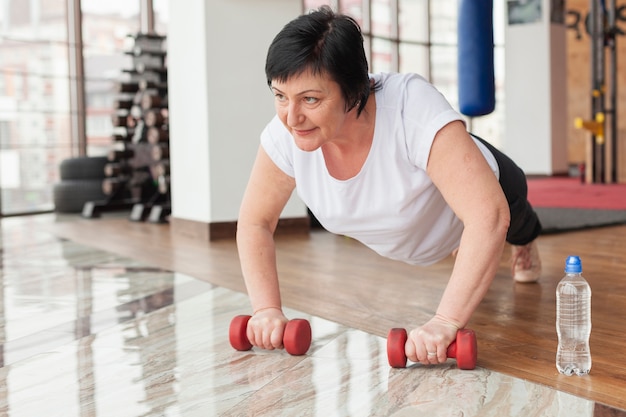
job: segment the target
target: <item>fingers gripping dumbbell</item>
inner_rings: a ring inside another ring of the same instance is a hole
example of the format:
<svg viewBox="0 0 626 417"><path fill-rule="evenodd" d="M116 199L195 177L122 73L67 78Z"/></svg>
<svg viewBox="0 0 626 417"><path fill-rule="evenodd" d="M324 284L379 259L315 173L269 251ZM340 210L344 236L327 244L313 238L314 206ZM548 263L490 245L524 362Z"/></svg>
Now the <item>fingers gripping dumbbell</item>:
<svg viewBox="0 0 626 417"><path fill-rule="evenodd" d="M310 323L304 319L292 319L286 325L283 337L283 345L288 353L296 356L305 354L308 350L311 344L312 335ZM251 317L248 315L238 315L231 322L229 332L229 339L232 347L237 350L242 351L250 350L252 346L247 336L247 324Z"/></svg>
<svg viewBox="0 0 626 417"><path fill-rule="evenodd" d="M455 341L450 344L447 350L447 358L456 358L458 369L469 370L476 368L477 356L477 348L476 337L474 331L469 329L462 329L457 331L457 336ZM406 367L407 357L405 353L405 345L408 337L405 329L401 328L394 328L389 331L387 342L387 350L389 365L395 368L402 368Z"/></svg>

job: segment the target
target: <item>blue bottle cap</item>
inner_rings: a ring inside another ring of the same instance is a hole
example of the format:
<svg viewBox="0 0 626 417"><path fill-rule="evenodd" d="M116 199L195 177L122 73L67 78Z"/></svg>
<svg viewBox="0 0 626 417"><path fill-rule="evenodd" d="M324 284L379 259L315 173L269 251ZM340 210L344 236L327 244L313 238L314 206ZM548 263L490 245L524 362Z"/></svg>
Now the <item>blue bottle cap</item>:
<svg viewBox="0 0 626 417"><path fill-rule="evenodd" d="M565 272L568 273L582 273L582 264L579 256L568 256L565 266Z"/></svg>

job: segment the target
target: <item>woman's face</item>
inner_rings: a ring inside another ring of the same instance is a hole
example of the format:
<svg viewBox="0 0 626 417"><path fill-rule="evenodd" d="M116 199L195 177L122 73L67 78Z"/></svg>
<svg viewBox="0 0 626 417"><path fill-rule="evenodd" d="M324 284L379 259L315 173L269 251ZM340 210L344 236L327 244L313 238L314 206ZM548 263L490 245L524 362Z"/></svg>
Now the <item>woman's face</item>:
<svg viewBox="0 0 626 417"><path fill-rule="evenodd" d="M300 74L292 76L285 83L274 79L270 85L275 97L275 108L279 118L292 135L298 148L304 151L314 151L326 143L342 137L342 129L349 113L345 113L345 103L339 85L325 74L313 75L309 70Z"/></svg>

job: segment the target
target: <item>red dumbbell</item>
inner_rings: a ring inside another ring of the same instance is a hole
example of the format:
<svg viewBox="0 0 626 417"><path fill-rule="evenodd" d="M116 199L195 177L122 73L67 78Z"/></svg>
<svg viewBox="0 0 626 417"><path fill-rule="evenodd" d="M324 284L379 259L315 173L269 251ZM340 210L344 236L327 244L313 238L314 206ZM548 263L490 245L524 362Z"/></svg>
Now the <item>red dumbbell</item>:
<svg viewBox="0 0 626 417"><path fill-rule="evenodd" d="M465 370L470 370L476 368L477 358L477 346L476 337L474 331L469 329L458 330L456 340L450 344L447 350L447 358L456 358L458 368ZM401 328L394 328L389 331L387 342L387 348L388 360L391 367L398 368L402 368L406 367L407 358L405 352L405 345L408 337L405 329Z"/></svg>
<svg viewBox="0 0 626 417"><path fill-rule="evenodd" d="M295 356L304 355L308 350L311 344L312 336L310 323L304 319L293 319L288 322L285 328L283 339L283 345L288 353ZM252 345L247 337L247 324L251 317L248 315L238 315L231 322L229 330L229 339L232 347L239 351L246 351L251 349Z"/></svg>

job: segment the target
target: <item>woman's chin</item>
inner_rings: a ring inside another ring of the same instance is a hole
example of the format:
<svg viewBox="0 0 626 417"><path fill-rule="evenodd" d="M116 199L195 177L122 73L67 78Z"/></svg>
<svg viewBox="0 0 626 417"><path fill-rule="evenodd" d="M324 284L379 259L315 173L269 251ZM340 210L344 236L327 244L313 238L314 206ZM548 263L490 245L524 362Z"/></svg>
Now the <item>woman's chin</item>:
<svg viewBox="0 0 626 417"><path fill-rule="evenodd" d="M311 152L316 150L320 147L318 143L314 141L300 140L295 140L295 143L298 148L302 151L307 152Z"/></svg>

